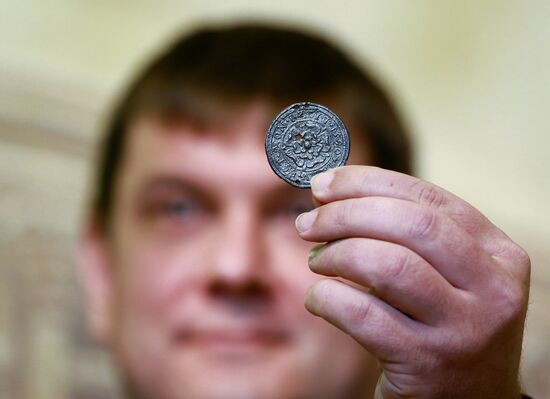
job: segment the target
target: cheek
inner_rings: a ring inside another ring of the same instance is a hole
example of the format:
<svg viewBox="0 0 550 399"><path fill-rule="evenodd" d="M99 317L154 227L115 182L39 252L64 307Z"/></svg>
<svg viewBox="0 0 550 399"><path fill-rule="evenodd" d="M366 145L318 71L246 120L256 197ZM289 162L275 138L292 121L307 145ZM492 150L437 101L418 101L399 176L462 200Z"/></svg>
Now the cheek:
<svg viewBox="0 0 550 399"><path fill-rule="evenodd" d="M306 310L304 304L305 296L309 287L323 277L312 272L308 265L308 252L316 244L302 240L292 226L285 229L272 229L267 238L267 257L273 278L272 283L278 297L278 302L287 314L299 328L300 331L314 341L323 340L323 336L332 336L336 333L335 329L325 321L313 315Z"/></svg>
<svg viewBox="0 0 550 399"><path fill-rule="evenodd" d="M156 239L151 237L143 237L142 239L133 238L131 246L122 247L121 255L117 264L120 268L119 285L116 290L120 295L119 307L124 309L124 315L139 319L152 320L156 323L160 323L167 316L175 301L181 303L193 292L192 288L198 285L198 271L202 268L199 264L201 249L199 243L192 241L186 243L169 240Z"/></svg>
<svg viewBox="0 0 550 399"><path fill-rule="evenodd" d="M302 302L308 287L320 278L309 269L308 264L308 255L309 251L315 244L301 239L297 234L293 225L270 229L267 235L267 253L269 261L269 265L280 280L285 281L287 286L293 290L298 292L302 297Z"/></svg>
<svg viewBox="0 0 550 399"><path fill-rule="evenodd" d="M309 249L316 244L301 240L294 231L289 230L284 234L273 234L268 242L270 243L269 252L272 257L272 263L275 267L280 288L281 302L285 303L289 318L300 333L299 348L300 353L299 360L305 364L304 368L313 373L309 376L315 381L321 380L330 385L336 385L355 377L366 369L372 367L374 363L370 364L369 356L352 338L321 318L313 315L306 310L303 303L307 289L315 282L326 277L315 274L309 269L307 262Z"/></svg>

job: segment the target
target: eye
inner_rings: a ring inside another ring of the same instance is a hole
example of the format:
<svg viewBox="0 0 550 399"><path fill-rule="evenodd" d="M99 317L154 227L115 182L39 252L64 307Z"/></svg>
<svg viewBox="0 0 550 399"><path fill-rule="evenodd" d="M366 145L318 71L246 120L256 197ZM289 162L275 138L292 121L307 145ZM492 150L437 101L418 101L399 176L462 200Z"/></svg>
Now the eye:
<svg viewBox="0 0 550 399"><path fill-rule="evenodd" d="M280 210L282 214L295 218L302 213L307 212L313 209L313 203L309 200L301 199L299 200L294 200L283 204Z"/></svg>
<svg viewBox="0 0 550 399"><path fill-rule="evenodd" d="M172 217L181 218L188 217L200 211L199 205L195 202L191 200L173 200L169 201L164 201L157 205L157 214L167 217Z"/></svg>
<svg viewBox="0 0 550 399"><path fill-rule="evenodd" d="M198 200L188 197L173 197L169 196L167 197L153 198L149 199L145 205L145 216L152 221L171 221L178 222L194 220L196 217L201 215L204 208Z"/></svg>

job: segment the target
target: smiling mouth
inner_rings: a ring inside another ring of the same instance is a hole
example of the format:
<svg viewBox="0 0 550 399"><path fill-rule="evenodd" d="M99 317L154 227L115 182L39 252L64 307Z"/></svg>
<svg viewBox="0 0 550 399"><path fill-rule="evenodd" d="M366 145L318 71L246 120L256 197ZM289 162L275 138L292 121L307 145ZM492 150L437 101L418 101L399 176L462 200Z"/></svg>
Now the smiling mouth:
<svg viewBox="0 0 550 399"><path fill-rule="evenodd" d="M199 348L205 350L217 352L244 352L275 349L289 344L291 336L287 333L279 330L263 329L223 329L183 329L178 332L175 337L177 344L187 347Z"/></svg>

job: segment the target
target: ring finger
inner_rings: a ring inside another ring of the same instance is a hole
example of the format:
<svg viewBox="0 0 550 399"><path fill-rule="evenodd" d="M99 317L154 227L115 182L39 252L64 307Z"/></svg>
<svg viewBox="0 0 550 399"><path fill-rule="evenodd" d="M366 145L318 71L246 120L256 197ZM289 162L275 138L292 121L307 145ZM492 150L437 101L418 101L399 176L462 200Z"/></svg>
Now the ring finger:
<svg viewBox="0 0 550 399"><path fill-rule="evenodd" d="M311 270L319 274L332 277L340 277L362 286L374 289L375 295L397 309L416 320L431 325L435 325L446 319L446 315L455 307L458 300L458 291L421 257L406 247L389 242L366 238L347 238L316 247L311 251L309 263Z"/></svg>

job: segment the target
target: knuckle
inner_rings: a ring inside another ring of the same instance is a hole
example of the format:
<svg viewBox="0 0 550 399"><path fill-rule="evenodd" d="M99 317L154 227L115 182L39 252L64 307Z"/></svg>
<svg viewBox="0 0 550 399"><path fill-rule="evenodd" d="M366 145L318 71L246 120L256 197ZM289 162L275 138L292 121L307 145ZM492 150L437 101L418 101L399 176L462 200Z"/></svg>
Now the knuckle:
<svg viewBox="0 0 550 399"><path fill-rule="evenodd" d="M427 210L420 210L413 215L411 225L410 223L409 233L412 237L421 239L428 238L432 236L437 226L437 216L434 212Z"/></svg>
<svg viewBox="0 0 550 399"><path fill-rule="evenodd" d="M418 202L421 204L430 206L435 207L439 207L443 206L445 202L445 198L439 190L435 187L427 183L421 182L420 187L418 191Z"/></svg>
<svg viewBox="0 0 550 399"><path fill-rule="evenodd" d="M344 268L345 269L349 267L356 268L361 266L364 262L364 255L362 250L361 239L359 238L349 238L340 241L339 255L336 266L341 273L345 272Z"/></svg>
<svg viewBox="0 0 550 399"><path fill-rule="evenodd" d="M361 188L366 187L368 187L370 183L372 175L371 171L373 167L361 167L359 171L360 171L358 175L358 179L357 179Z"/></svg>
<svg viewBox="0 0 550 399"><path fill-rule="evenodd" d="M337 168L332 171L332 173L333 177L328 186L328 189L338 191L342 188L346 187L347 178L345 168L343 171L341 168Z"/></svg>
<svg viewBox="0 0 550 399"><path fill-rule="evenodd" d="M515 321L519 318L523 317L527 303L527 299L523 289L516 284L512 285L509 284L501 290L501 294L497 298L497 304L501 320L504 324L510 321Z"/></svg>
<svg viewBox="0 0 550 399"><path fill-rule="evenodd" d="M384 272L385 276L391 280L399 279L405 274L407 269L411 262L411 256L409 252L402 250L397 250L399 251L394 251L392 255L387 257L387 261Z"/></svg>
<svg viewBox="0 0 550 399"><path fill-rule="evenodd" d="M372 303L367 300L363 301L358 301L348 308L348 314L350 325L350 332L361 331L362 327L367 323L371 315L372 307Z"/></svg>
<svg viewBox="0 0 550 399"><path fill-rule="evenodd" d="M522 248L518 246L518 253L517 255L520 262L523 268L531 270L530 269L531 265L531 261L530 257L526 251Z"/></svg>
<svg viewBox="0 0 550 399"><path fill-rule="evenodd" d="M500 259L512 268L513 273L517 275L521 281L525 282L530 280L531 266L531 259L527 252L520 246L506 237L501 244L501 247L496 251L494 257Z"/></svg>
<svg viewBox="0 0 550 399"><path fill-rule="evenodd" d="M492 290L490 290L490 300L491 302L490 311L483 320L486 332L490 335L522 325L527 311L528 297L527 290L520 284L509 277L500 277L494 279Z"/></svg>
<svg viewBox="0 0 550 399"><path fill-rule="evenodd" d="M498 279L497 293L492 290L484 306L480 306L478 297L461 311L461 315L456 321L455 327L451 329L443 327L435 334L427 345L440 361L463 362L468 362L473 358L485 353L499 344L501 337L510 335L510 333L522 329L527 307L527 299L525 290L518 284L512 284L502 279Z"/></svg>
<svg viewBox="0 0 550 399"><path fill-rule="evenodd" d="M526 251L520 246L514 243L512 246L512 257L516 262L519 269L527 273L530 273L531 261L530 257Z"/></svg>
<svg viewBox="0 0 550 399"><path fill-rule="evenodd" d="M349 226L352 219L352 215L354 210L354 201L341 201L336 208L333 217L332 223L336 229L341 230L346 230Z"/></svg>

